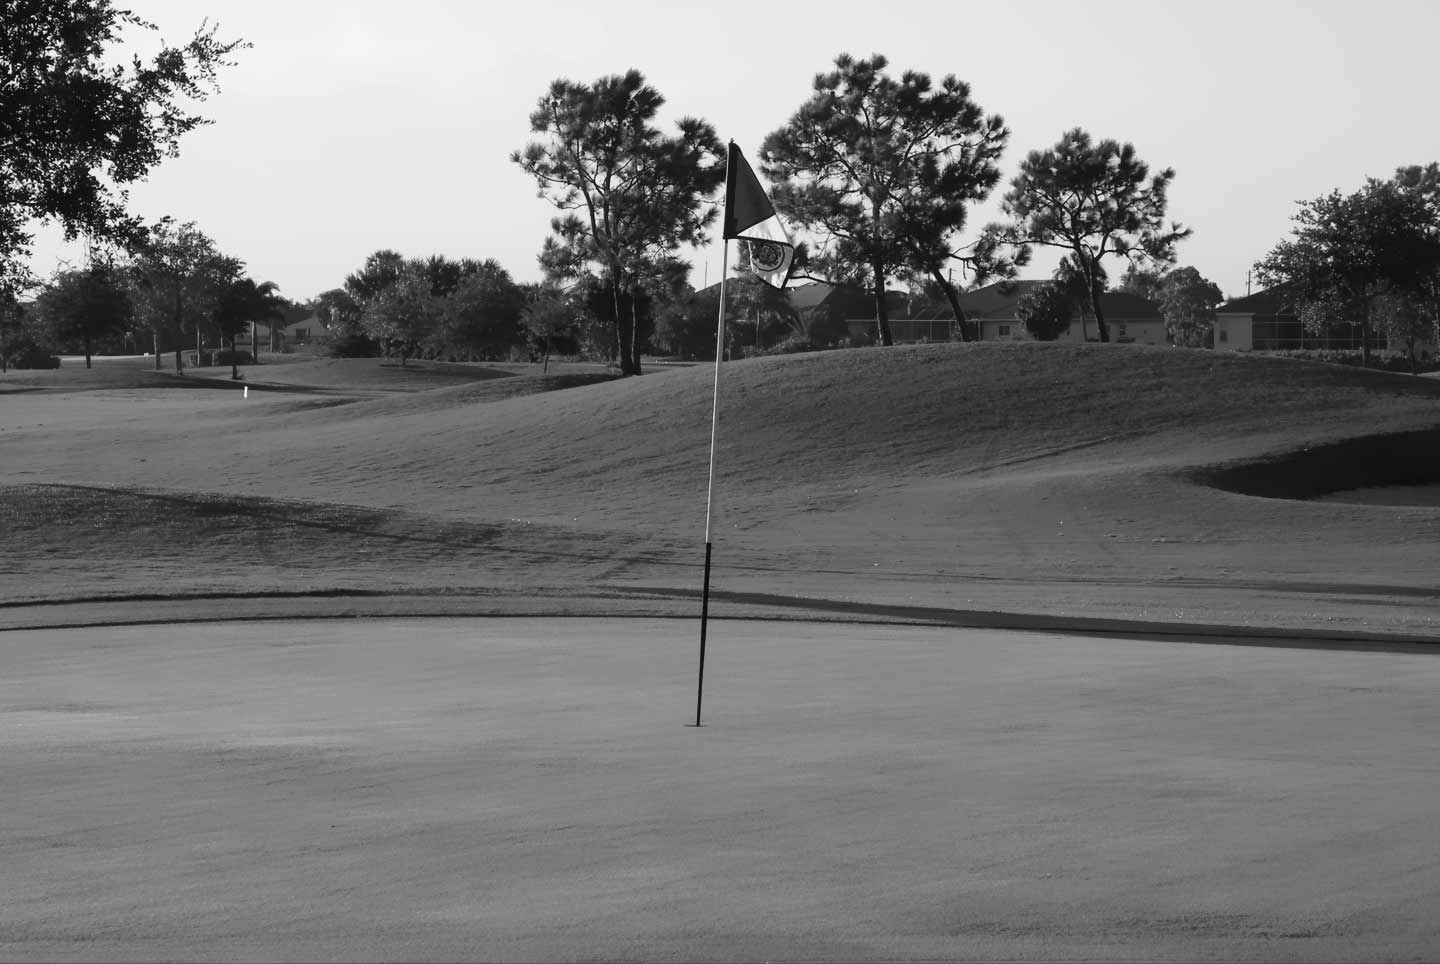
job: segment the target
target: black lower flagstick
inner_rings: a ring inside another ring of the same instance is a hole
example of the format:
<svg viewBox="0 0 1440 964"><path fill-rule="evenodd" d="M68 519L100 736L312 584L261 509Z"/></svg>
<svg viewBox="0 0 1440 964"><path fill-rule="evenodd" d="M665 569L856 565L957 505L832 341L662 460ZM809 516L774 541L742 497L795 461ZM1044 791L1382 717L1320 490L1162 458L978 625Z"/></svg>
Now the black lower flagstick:
<svg viewBox="0 0 1440 964"><path fill-rule="evenodd" d="M728 268L728 240L722 239L722 271L721 275L712 412L712 423L705 533L705 556L700 639L699 668L697 687L696 726L701 726L704 670L706 647L712 550L711 529L718 420L718 396L720 365L723 356L726 300L725 291Z"/></svg>
<svg viewBox="0 0 1440 964"><path fill-rule="evenodd" d="M699 663L697 690L696 727L701 726L701 709L703 698L703 687L708 611L709 587L712 550L712 544L707 540L705 546L704 587L702 593L702 606Z"/></svg>

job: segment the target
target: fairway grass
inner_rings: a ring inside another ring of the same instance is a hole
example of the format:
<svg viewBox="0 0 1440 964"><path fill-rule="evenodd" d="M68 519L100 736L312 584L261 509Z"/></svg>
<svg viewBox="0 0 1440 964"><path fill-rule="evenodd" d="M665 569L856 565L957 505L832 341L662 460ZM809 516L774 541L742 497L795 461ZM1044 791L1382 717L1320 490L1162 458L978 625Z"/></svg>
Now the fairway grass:
<svg viewBox="0 0 1440 964"><path fill-rule="evenodd" d="M1273 488L1324 492L1303 452L1400 433L1431 440L1440 428L1440 381L1300 361L1136 346L987 344L916 346L755 359L722 365L713 537L718 615L758 614L732 601L764 595L796 617L842 605L878 612L906 606L963 615L992 613L1330 633L1436 635L1440 597L1433 574L1440 519L1434 506L1302 501L1213 484L1217 478L1263 479ZM398 364L375 359L310 359L245 368L244 393L225 370L157 374L140 361L0 376L0 529L7 539L0 577L0 627L94 621L359 613L481 613L554 611L668 615L697 609L704 533L712 368L654 368L642 378L613 379L599 366ZM1379 459L1367 441L1363 464L1392 467L1434 446L1419 441ZM1390 482L1379 469L1364 473L1365 485Z"/></svg>

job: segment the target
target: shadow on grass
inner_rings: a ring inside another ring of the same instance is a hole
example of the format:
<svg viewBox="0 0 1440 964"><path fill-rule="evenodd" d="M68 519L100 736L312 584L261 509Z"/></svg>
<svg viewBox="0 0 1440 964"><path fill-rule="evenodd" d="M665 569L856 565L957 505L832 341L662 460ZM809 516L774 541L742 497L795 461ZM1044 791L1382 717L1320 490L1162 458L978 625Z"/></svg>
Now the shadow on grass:
<svg viewBox="0 0 1440 964"><path fill-rule="evenodd" d="M57 629L95 626L361 618L369 615L387 618L522 618L527 617L605 619L669 618L698 621L699 590L658 587L593 586L587 591L567 591L562 595L571 612L549 611L539 600L556 596L556 590L525 593L532 605L524 610L492 607L495 591L472 588L415 589L403 592L355 589L173 593L116 593L63 599L0 603L0 611L24 612L89 604L114 605L264 601L272 606L289 601L321 600L362 604L335 611L279 611L248 614L179 611L168 615L133 616L111 609L103 619L47 620L0 629L44 628ZM711 590L711 600L773 612L709 617L713 621L749 621L903 625L1093 637L1163 643L1219 645L1286 649L1440 656L1440 638L1418 635L1236 626L1219 624L1174 624L1155 621L1059 616L862 602ZM695 603L694 616L643 609L643 603L658 600ZM642 605L634 612L615 611L616 601ZM587 598L596 602L594 613L583 611ZM419 602L415 607L397 609L394 603Z"/></svg>
<svg viewBox="0 0 1440 964"><path fill-rule="evenodd" d="M1193 481L1232 492L1266 498L1302 500L1337 492L1374 487L1440 483L1440 428L1365 437L1330 444L1304 448L1261 460L1200 469L1188 474Z"/></svg>
<svg viewBox="0 0 1440 964"><path fill-rule="evenodd" d="M1184 624L1096 617L1076 617L859 602L747 592L710 591L711 599L736 604L794 610L801 615L792 618L813 619L816 613L868 621L1092 636L1153 641L1392 653L1421 653L1440 656L1440 639L1428 636L1277 628L1262 628L1216 624ZM652 596L700 599L699 591L661 588L631 589Z"/></svg>

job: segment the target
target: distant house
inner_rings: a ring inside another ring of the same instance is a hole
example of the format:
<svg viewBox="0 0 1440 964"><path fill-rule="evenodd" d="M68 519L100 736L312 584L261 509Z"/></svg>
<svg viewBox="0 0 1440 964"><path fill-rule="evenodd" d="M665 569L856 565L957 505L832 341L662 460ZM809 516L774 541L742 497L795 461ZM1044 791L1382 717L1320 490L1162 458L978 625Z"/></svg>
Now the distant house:
<svg viewBox="0 0 1440 964"><path fill-rule="evenodd" d="M1358 350L1362 347L1361 326L1357 323L1341 322L1330 325L1319 331L1307 331L1296 311L1291 286L1279 285L1220 305L1216 310L1214 346L1217 350L1258 351L1309 349ZM1372 331L1370 348L1383 350L1387 344L1383 333Z"/></svg>
<svg viewBox="0 0 1440 964"><path fill-rule="evenodd" d="M913 299L902 293L890 292L897 297L889 304L888 316L892 339L897 344L908 344L959 340L958 336L952 339L952 331L955 321L953 309L947 304L939 304ZM866 323L870 329L875 329L872 306L871 317Z"/></svg>
<svg viewBox="0 0 1440 964"><path fill-rule="evenodd" d="M868 315L873 326L874 306L873 296L860 286L849 284L833 284L826 282L809 282L786 289L790 304L805 331L811 334L812 343L823 345L837 343L842 339L864 336L863 325L856 327L851 320Z"/></svg>
<svg viewBox="0 0 1440 964"><path fill-rule="evenodd" d="M1016 315L1016 307L1021 297L1050 282L1039 280L1017 280L994 283L962 294L959 299L968 321L976 328L980 341L1011 340L1033 340L1025 325ZM1149 300L1129 293L1112 291L1101 294L1100 303L1112 342L1163 345L1168 343L1165 324L1157 305ZM1093 314L1087 309L1078 313L1076 319L1058 340L1072 342L1097 341L1099 337Z"/></svg>
<svg viewBox="0 0 1440 964"><path fill-rule="evenodd" d="M822 343L848 336L848 319L869 313L873 320L874 306L873 296L857 285L809 282L787 289L788 298L804 329L812 334L813 339Z"/></svg>
<svg viewBox="0 0 1440 964"><path fill-rule="evenodd" d="M273 330L271 325L258 322L253 325L254 337L261 351L267 352L274 351L281 352L303 347L325 331L325 324L316 312L300 307L285 309L283 316ZM251 351L251 325L247 327L236 339L236 349Z"/></svg>
<svg viewBox="0 0 1440 964"><path fill-rule="evenodd" d="M286 323L277 332L282 344L294 347L304 346L325 331L325 324L316 312L297 308L294 312L287 312Z"/></svg>
<svg viewBox="0 0 1440 964"><path fill-rule="evenodd" d="M789 302L813 338L826 330L855 344L871 344L877 340L876 308L873 293L857 285L812 282L788 288ZM1015 315L1015 307L1021 296L1047 281L1012 281L992 284L958 296L970 331L983 340L1033 340L1023 324ZM926 301L900 291L888 291L887 310L892 339L897 344L956 341L954 311L947 302ZM1105 292L1100 300L1113 341L1149 344L1167 344L1165 326L1157 306L1146 299L1123 292ZM1086 310L1060 339L1064 341L1099 340L1093 317ZM819 345L829 340L819 336Z"/></svg>
<svg viewBox="0 0 1440 964"><path fill-rule="evenodd" d="M886 291L887 319L894 344L909 344L925 342L942 342L950 340L954 314L948 305L938 305L899 291ZM844 319L845 330L852 343L869 344L878 341L878 328L875 299L872 292L855 288L856 295L845 304L846 312Z"/></svg>
<svg viewBox="0 0 1440 964"><path fill-rule="evenodd" d="M846 336L845 318L859 312L870 311L873 317L873 299L861 288L851 285L835 285L823 282L810 282L786 288L786 296L799 321L799 328L809 336L812 344L817 347L832 347ZM726 314L730 324L754 324L753 320L741 321L732 302L727 308ZM718 282L696 292L697 297L706 296L719 297L721 286Z"/></svg>

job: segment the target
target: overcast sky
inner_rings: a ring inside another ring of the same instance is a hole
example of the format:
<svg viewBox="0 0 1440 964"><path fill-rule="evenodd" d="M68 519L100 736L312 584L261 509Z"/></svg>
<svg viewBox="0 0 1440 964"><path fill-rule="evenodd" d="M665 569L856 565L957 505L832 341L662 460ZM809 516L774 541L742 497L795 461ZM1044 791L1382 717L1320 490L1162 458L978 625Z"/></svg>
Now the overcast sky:
<svg viewBox="0 0 1440 964"><path fill-rule="evenodd" d="M271 280L296 301L336 287L376 249L498 260L520 281L539 280L535 257L554 212L508 155L529 140L528 115L555 77L584 81L637 67L666 98L664 127L683 115L702 116L753 158L765 136L787 120L838 53L886 55L894 74L906 69L959 76L985 111L1002 115L1013 133L1003 164L1007 182L1026 152L1053 144L1068 127L1132 143L1152 168L1175 167L1170 216L1195 229L1178 254L1233 296L1245 294L1247 268L1288 232L1296 201L1390 175L1396 166L1440 160L1439 4L1416 0L1343 3L1337 0L1078 3L1072 0L788 3L739 1L699 4L628 0L514 0L498 3L271 0L122 0L171 42L183 42L206 15L225 36L251 41L202 110L215 124L186 136L180 152L132 190L133 210L147 217L194 221L258 280ZM43 231L33 267L47 276L69 252ZM696 256L692 283L719 280L719 248L717 243ZM997 216L994 203L971 214L975 228ZM1028 274L1047 276L1056 258L1042 255Z"/></svg>

